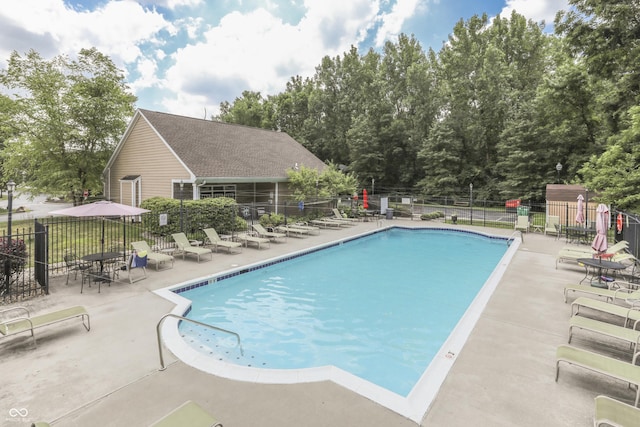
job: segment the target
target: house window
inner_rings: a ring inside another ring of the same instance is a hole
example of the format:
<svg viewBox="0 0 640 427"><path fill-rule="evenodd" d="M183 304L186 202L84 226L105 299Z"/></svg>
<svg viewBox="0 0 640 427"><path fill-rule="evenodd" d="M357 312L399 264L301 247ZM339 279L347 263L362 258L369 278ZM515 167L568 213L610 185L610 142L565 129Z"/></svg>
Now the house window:
<svg viewBox="0 0 640 427"><path fill-rule="evenodd" d="M236 185L205 185L200 188L200 198L202 199L207 198L226 197L235 199L236 195Z"/></svg>

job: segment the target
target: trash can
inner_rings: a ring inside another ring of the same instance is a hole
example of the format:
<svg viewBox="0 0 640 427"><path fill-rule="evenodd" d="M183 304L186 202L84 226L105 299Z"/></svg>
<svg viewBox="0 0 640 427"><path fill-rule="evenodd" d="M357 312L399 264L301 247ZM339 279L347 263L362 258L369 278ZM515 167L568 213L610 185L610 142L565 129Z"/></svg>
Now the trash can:
<svg viewBox="0 0 640 427"><path fill-rule="evenodd" d="M387 208L386 213L386 218L387 220L391 220L393 219L393 215L394 211L392 208Z"/></svg>
<svg viewBox="0 0 640 427"><path fill-rule="evenodd" d="M517 209L517 215L520 216L528 216L529 214L530 207L528 206L519 206Z"/></svg>

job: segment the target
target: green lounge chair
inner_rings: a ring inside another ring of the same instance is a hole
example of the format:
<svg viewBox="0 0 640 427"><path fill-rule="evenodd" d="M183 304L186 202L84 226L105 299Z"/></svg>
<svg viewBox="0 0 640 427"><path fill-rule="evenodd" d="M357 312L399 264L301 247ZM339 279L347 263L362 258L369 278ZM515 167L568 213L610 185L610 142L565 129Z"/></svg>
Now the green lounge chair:
<svg viewBox="0 0 640 427"><path fill-rule="evenodd" d="M131 242L131 245L134 250L138 252L146 252L147 256L148 262L156 265L156 271L158 271L160 264L167 263L171 262L171 267L173 268L174 261L174 257L168 254L157 252L153 252L146 241L137 241L135 242Z"/></svg>
<svg viewBox="0 0 640 427"><path fill-rule="evenodd" d="M560 250L556 259L556 269L559 262L572 261L576 261L580 258L590 258L597 254L597 252L590 249L582 249L576 246L566 246ZM617 254L623 253L629 247L629 243L623 240L607 248L605 254L614 256Z"/></svg>
<svg viewBox="0 0 640 427"><path fill-rule="evenodd" d="M270 245L270 239L257 236L249 234L250 233L242 233L238 235L238 240L245 243L244 244L247 248L249 243L256 244L257 248L260 249L261 245L265 244Z"/></svg>
<svg viewBox="0 0 640 427"><path fill-rule="evenodd" d="M0 311L0 321L0 337L6 337L29 331L33 339L34 346L36 344L36 340L34 331L35 329L74 318L80 317L86 330L90 331L90 320L89 315L85 308L81 306L76 306L47 313L31 316L28 310L24 307L14 307ZM14 317L7 317L12 312L18 312Z"/></svg>
<svg viewBox="0 0 640 427"><path fill-rule="evenodd" d="M258 235L258 236L262 238L267 238L276 241L280 238L282 239L286 239L287 235L286 233L276 232L266 230L261 224L257 223L258 224L252 224L252 227Z"/></svg>
<svg viewBox="0 0 640 427"><path fill-rule="evenodd" d="M571 316L569 324L569 334L568 343L570 343L575 329L580 329L596 333L628 342L631 346L632 354L637 353L640 340L640 331L609 323L581 316Z"/></svg>
<svg viewBox="0 0 640 427"><path fill-rule="evenodd" d="M635 366L637 353L633 359L632 363L626 362L599 354L567 345L562 345L558 347L556 354L556 374L555 381L558 382L560 362L563 362L580 367L635 385L636 389L635 406L637 406L640 399L640 366Z"/></svg>
<svg viewBox="0 0 640 427"><path fill-rule="evenodd" d="M216 419L195 402L191 401L187 401L162 418L151 425L151 427L222 427L222 424L218 423Z"/></svg>
<svg viewBox="0 0 640 427"><path fill-rule="evenodd" d="M605 297L607 301L613 302L626 300L627 299L640 299L640 290L629 289L632 286L638 286L626 282L616 281L609 284L610 288L605 289L596 287L597 286L574 284L565 286L564 291L564 302L567 303L567 296L569 292L580 292L598 296Z"/></svg>
<svg viewBox="0 0 640 427"><path fill-rule="evenodd" d="M619 427L631 427L640 425L640 408L635 407L611 398L603 395L600 395L595 398L595 410L594 423L595 427L599 427L605 425Z"/></svg>
<svg viewBox="0 0 640 427"><path fill-rule="evenodd" d="M227 248L230 254L232 248L240 248L241 252L242 245L241 243L229 240L224 240L218 235L217 231L213 228L207 228L203 230L207 239L205 242L205 245L210 245L214 246L215 251L217 252L219 247Z"/></svg>
<svg viewBox="0 0 640 427"><path fill-rule="evenodd" d="M576 315L579 314L581 308L587 308L605 313L614 315L623 318L624 320L621 326L627 326L631 320L633 323L632 329L636 329L637 324L640 320L640 306L624 306L608 303L603 301L585 297L580 297L572 302L572 315Z"/></svg>
<svg viewBox="0 0 640 427"><path fill-rule="evenodd" d="M277 227L276 226L276 231L282 232L287 234L287 236L291 235L292 234L300 237L305 236L310 234L310 231L306 229L296 227L287 225L287 226L282 225Z"/></svg>
<svg viewBox="0 0 640 427"><path fill-rule="evenodd" d="M184 260L186 254L196 255L199 263L200 261L200 256L205 254L209 254L212 260L212 253L211 249L206 248L197 246L193 246L184 233L173 233L172 236L176 244L177 249L181 252Z"/></svg>
<svg viewBox="0 0 640 427"><path fill-rule="evenodd" d="M360 221L356 218L352 218L344 217L337 208L333 208L332 211L334 213L335 219L336 219L353 222L357 222Z"/></svg>

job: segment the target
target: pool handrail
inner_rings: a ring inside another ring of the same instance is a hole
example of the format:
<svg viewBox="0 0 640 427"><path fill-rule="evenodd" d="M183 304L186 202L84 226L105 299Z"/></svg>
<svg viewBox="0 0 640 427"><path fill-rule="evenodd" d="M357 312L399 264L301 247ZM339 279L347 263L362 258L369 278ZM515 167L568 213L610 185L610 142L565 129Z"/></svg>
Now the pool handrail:
<svg viewBox="0 0 640 427"><path fill-rule="evenodd" d="M510 242L514 240L516 236L519 232L521 240L524 242L524 238L523 234L520 230L516 230L511 234L507 240L507 244L509 247L511 243Z"/></svg>
<svg viewBox="0 0 640 427"><path fill-rule="evenodd" d="M161 369L160 367L161 371L166 369L164 362L162 347L161 332L160 327L162 323L166 318L171 317L184 321L190 322L201 326L216 330L233 335L237 338L237 344L240 350L241 355L244 356L244 352L243 351L239 334L235 332L218 327L208 324L192 319L172 313L168 313L161 318L158 323L156 327L158 346Z"/></svg>

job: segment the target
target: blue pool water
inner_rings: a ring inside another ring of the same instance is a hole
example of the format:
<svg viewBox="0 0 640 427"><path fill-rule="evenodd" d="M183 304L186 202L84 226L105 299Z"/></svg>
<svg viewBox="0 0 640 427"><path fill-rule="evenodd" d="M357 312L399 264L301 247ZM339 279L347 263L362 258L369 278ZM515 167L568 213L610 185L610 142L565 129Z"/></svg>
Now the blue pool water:
<svg viewBox="0 0 640 427"><path fill-rule="evenodd" d="M181 322L180 333L191 346L220 360L257 368L290 369L333 365L402 396L407 396L507 250L505 240L457 231L393 228L344 243L179 293L193 302L187 317L239 333L244 354L238 350L234 336Z"/></svg>

